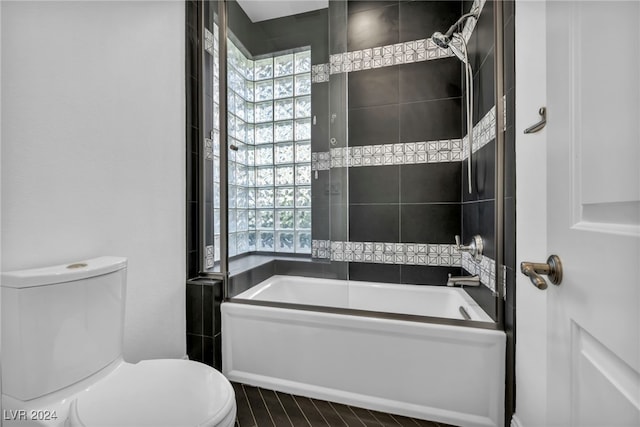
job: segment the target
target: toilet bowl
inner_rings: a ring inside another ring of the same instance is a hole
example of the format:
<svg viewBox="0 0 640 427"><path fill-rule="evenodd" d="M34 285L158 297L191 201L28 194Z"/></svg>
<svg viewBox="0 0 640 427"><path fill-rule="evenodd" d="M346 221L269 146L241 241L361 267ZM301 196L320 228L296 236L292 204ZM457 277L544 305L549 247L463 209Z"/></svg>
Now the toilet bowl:
<svg viewBox="0 0 640 427"><path fill-rule="evenodd" d="M232 426L235 421L235 400L232 387L223 375L208 366L198 363L180 360L149 360L134 364L122 363L108 376L75 399L71 404L68 419L68 427L150 426L200 426L204 427L223 426Z"/></svg>
<svg viewBox="0 0 640 427"><path fill-rule="evenodd" d="M147 360L133 364L122 361L122 339L126 277L126 259L117 257L103 257L72 264L41 269L2 273L2 338L3 360L2 395L2 426L99 427L193 427L234 426L236 414L235 396L231 384L220 372L206 365L193 361L169 359Z"/></svg>
<svg viewBox="0 0 640 427"><path fill-rule="evenodd" d="M175 427L180 426L229 427L234 425L236 416L235 396L231 385L221 373L207 365L186 360L161 359L143 361L133 364L118 360L102 372L58 392L25 402L3 395L3 427L19 426L80 427Z"/></svg>

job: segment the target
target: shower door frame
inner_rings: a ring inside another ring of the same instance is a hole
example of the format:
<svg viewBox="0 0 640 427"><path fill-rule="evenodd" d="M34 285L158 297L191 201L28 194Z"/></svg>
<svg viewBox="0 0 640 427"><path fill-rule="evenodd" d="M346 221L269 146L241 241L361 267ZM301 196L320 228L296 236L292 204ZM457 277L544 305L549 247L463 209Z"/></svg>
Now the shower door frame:
<svg viewBox="0 0 640 427"><path fill-rule="evenodd" d="M495 259L497 299L497 322L503 331L505 327L504 320L505 288L506 283L504 257L504 248L505 242L504 223L505 207L504 209L505 185L505 108L504 49L503 0L494 1L494 77L496 116L496 126L495 141L496 145L495 158L496 165L495 170L495 212L494 216L495 222L494 228L495 238Z"/></svg>
<svg viewBox="0 0 640 427"><path fill-rule="evenodd" d="M207 271L205 259L202 255L206 249L206 224L208 220L206 206L207 192L213 190L206 187L206 180L204 174L206 161L205 156L201 156L199 168L200 193L199 198L200 251L199 264L199 277L222 281L223 301L228 299L229 264L228 255L228 161L227 151L228 149L227 94L227 0L207 0L210 5L218 3L218 24L219 102L219 129L220 151L219 161L220 177L220 271L216 272ZM203 125L205 121L204 97L203 76L204 71L203 67L205 51L203 44L205 31L205 24L204 1L198 1L198 31L200 44L199 48L198 79L200 122L199 143L202 148L207 135Z"/></svg>

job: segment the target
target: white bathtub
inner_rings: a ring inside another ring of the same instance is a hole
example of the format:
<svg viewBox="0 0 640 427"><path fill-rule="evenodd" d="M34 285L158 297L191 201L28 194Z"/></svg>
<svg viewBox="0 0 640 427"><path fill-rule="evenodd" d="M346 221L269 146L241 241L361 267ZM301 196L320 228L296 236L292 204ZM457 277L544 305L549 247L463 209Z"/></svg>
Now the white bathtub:
<svg viewBox="0 0 640 427"><path fill-rule="evenodd" d="M296 394L403 415L462 426L503 426L504 407L505 334L489 323L463 321L459 308L463 306L473 320L491 322L489 317L462 289L454 288L355 282L285 276L275 276L237 296L235 301L222 303L223 372L230 380ZM299 304L304 310L288 308L287 304ZM314 310L310 305L327 307ZM405 313L406 317L386 313Z"/></svg>
<svg viewBox="0 0 640 427"><path fill-rule="evenodd" d="M323 279L275 275L237 296L243 299L352 309L456 319L464 319L459 309L463 307L473 320L491 322L493 321L463 289L428 286L402 285L352 281L348 282L341 280Z"/></svg>

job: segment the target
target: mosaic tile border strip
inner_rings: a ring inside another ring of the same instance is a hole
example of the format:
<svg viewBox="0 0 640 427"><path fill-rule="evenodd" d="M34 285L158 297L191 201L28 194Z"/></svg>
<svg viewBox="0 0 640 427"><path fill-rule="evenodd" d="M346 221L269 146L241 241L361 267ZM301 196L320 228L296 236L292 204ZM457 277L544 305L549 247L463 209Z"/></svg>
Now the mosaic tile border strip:
<svg viewBox="0 0 640 427"><path fill-rule="evenodd" d="M455 245L441 244L394 243L374 242L350 242L323 240L312 240L311 258L332 260L333 261L370 263L433 266L461 267L468 273L472 275L478 275L482 284L487 287L495 294L497 293L496 282L496 264L494 260L486 256L482 257L481 261L475 261L471 255L465 252L459 252ZM503 287L506 299L506 270L503 276ZM503 270L507 269L503 265Z"/></svg>
<svg viewBox="0 0 640 427"><path fill-rule="evenodd" d="M330 73L330 67L328 63L323 64L312 65L311 71L312 79L312 83L321 83L329 81Z"/></svg>
<svg viewBox="0 0 640 427"><path fill-rule="evenodd" d="M312 257L335 261L389 264L461 267L461 253L456 249L455 245L445 244L390 243L378 242L350 242L319 240L312 240Z"/></svg>
<svg viewBox="0 0 640 427"><path fill-rule="evenodd" d="M311 159L312 171L329 170L331 166L331 156L330 152L311 152Z"/></svg>
<svg viewBox="0 0 640 427"><path fill-rule="evenodd" d="M320 240L312 239L312 258L325 259L331 259L331 240Z"/></svg>
<svg viewBox="0 0 640 427"><path fill-rule="evenodd" d="M463 253L461 265L463 269L472 275L478 275L481 283L490 289L495 294L497 293L496 284L496 264L494 260L484 255L480 261L475 261L473 257L468 253Z"/></svg>
<svg viewBox="0 0 640 427"><path fill-rule="evenodd" d="M327 170L331 168L395 165L452 162L463 160L463 142L460 138L436 141L401 143L351 147L333 148L328 152L313 152L311 158L312 170Z"/></svg>
<svg viewBox="0 0 640 427"><path fill-rule="evenodd" d="M472 131L473 133L473 141L472 152L474 153L483 147L488 143L495 139L496 135L496 108L495 104L474 127ZM506 107L506 96L503 96L503 131L506 131L507 116ZM463 160L468 158L468 135L465 135L463 139Z"/></svg>
<svg viewBox="0 0 640 427"><path fill-rule="evenodd" d="M472 152L474 153L496 138L496 108L494 105L489 112L474 126L472 131L473 135L473 139ZM464 136L462 141L463 149L462 161L468 158L468 134Z"/></svg>
<svg viewBox="0 0 640 427"><path fill-rule="evenodd" d="M330 55L329 70L330 74L346 73L379 68L450 57L454 56L450 48L444 49L439 47L430 39L425 38L406 42L335 54Z"/></svg>
<svg viewBox="0 0 640 427"><path fill-rule="evenodd" d="M213 139L206 138L205 137L204 142L205 160L213 161L214 155Z"/></svg>
<svg viewBox="0 0 640 427"><path fill-rule="evenodd" d="M331 167L351 167L431 163L460 161L462 157L462 141L457 139L435 141L372 145L368 146L360 146L340 148L330 149Z"/></svg>
<svg viewBox="0 0 640 427"><path fill-rule="evenodd" d="M205 264L206 268L212 268L214 265L214 247L213 245L210 245L206 246Z"/></svg>

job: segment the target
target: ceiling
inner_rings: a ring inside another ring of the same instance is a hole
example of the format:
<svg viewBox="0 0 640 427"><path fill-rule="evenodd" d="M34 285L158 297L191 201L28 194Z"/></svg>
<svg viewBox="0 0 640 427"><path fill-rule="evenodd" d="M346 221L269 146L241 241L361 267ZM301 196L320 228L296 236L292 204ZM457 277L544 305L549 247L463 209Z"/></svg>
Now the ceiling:
<svg viewBox="0 0 640 427"><path fill-rule="evenodd" d="M328 0L237 0L244 11L253 22L257 22L297 14L325 8L328 8Z"/></svg>

